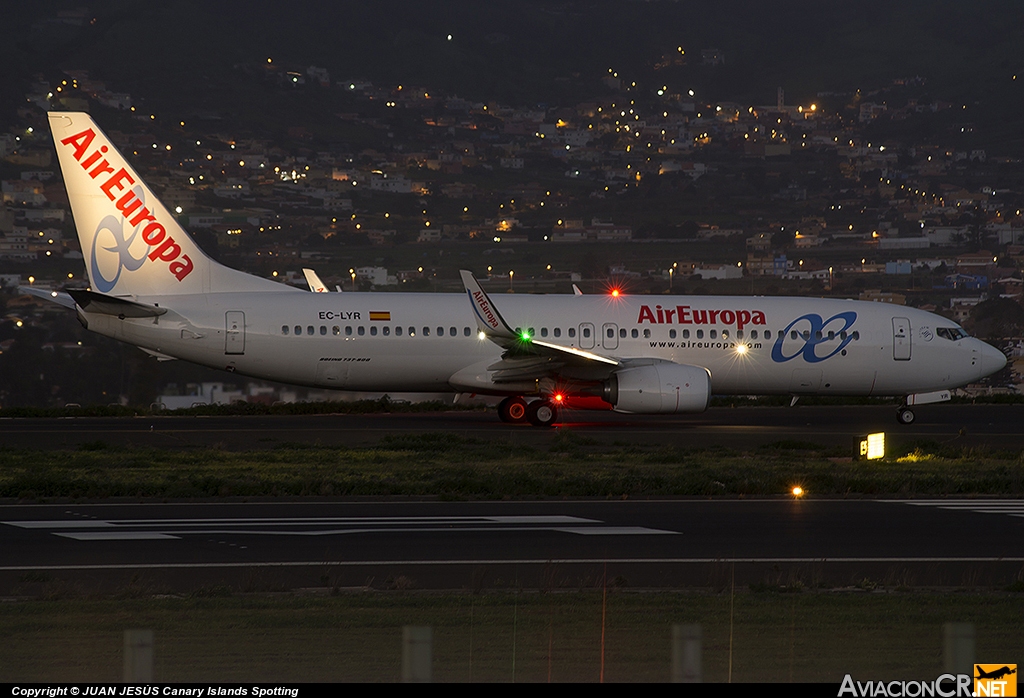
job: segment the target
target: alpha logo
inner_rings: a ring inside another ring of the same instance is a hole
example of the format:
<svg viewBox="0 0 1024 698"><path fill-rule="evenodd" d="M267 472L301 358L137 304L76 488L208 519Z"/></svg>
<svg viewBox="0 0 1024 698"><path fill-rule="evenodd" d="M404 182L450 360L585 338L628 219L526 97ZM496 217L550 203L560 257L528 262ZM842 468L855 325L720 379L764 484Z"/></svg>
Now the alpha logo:
<svg viewBox="0 0 1024 698"><path fill-rule="evenodd" d="M774 362L782 363L800 356L808 363L815 363L823 361L842 351L854 338L853 334L848 332L856 320L857 314L853 311L847 311L833 316L824 321L819 314L809 313L794 320L780 333L772 349L771 356ZM828 352L822 356L817 348L825 344L821 351Z"/></svg>
<svg viewBox="0 0 1024 698"><path fill-rule="evenodd" d="M660 304L652 308L644 304L639 311L637 325L646 322L653 324L722 324L731 326L735 325L737 330L741 330L747 325L766 325L766 319L763 311L740 310L694 309L687 305L677 306L673 308L663 308Z"/></svg>
<svg viewBox="0 0 1024 698"><path fill-rule="evenodd" d="M110 149L105 144L86 155L97 134L91 128L61 140L61 145L73 147L73 156L94 181L102 175L108 175L98 187L121 214L121 221L114 215L106 216L98 225L93 238L91 270L99 292L108 292L116 286L122 270L137 271L146 260L167 262L169 273L180 282L193 271L194 265L188 255L182 254L181 246L170 235L145 204L141 186L128 188L137 183L123 167L115 171L103 155ZM108 251L116 251L118 255L118 267L112 280L100 273L96 255L98 238L104 231L113 236L114 247L102 247ZM138 235L147 247L142 257L133 256L129 250ZM134 229L129 238L124 231L124 221Z"/></svg>
<svg viewBox="0 0 1024 698"><path fill-rule="evenodd" d="M994 696L1010 698L1017 696L1017 664L1008 665L1002 664L974 664L974 695L980 698Z"/></svg>

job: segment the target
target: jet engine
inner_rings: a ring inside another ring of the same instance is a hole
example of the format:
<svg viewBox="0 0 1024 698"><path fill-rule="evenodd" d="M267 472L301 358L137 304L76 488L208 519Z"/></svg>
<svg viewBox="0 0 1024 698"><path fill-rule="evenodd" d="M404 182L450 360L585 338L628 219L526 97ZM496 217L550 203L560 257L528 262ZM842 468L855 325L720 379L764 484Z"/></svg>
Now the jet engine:
<svg viewBox="0 0 1024 698"><path fill-rule="evenodd" d="M613 373L604 385L604 398L618 412L642 414L667 414L689 412L702 412L707 408L711 393L710 373L706 368L692 365L683 365L667 362L622 369Z"/></svg>

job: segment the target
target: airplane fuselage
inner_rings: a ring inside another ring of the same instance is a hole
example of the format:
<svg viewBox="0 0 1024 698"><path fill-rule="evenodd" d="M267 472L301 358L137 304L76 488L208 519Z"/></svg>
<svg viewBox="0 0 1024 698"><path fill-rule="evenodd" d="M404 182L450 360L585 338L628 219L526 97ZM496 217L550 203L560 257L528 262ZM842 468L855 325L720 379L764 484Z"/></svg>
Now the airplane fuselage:
<svg viewBox="0 0 1024 698"><path fill-rule="evenodd" d="M500 308L508 322L539 340L625 359L647 358L708 368L713 394L900 395L955 388L985 376L1004 361L995 349L971 337L949 338L955 323L933 314L907 307L848 300L779 297L685 296L544 296L500 295ZM308 386L365 391L465 391L500 394L526 393L522 385L506 386L472 378L501 358L502 350L480 336L466 294L343 293L309 294L283 288L281 293L270 292L138 297L138 301L170 309L159 317L121 319L112 315L82 312L91 330L170 356L255 377Z"/></svg>

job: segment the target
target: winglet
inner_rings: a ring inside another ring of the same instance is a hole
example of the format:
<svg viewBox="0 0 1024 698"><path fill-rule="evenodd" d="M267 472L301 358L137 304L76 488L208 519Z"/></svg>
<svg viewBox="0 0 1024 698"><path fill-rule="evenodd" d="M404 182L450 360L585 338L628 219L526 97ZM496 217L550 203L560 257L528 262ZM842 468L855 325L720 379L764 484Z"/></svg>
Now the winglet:
<svg viewBox="0 0 1024 698"><path fill-rule="evenodd" d="M507 324L471 272L466 270L461 270L460 273L463 283L477 319L478 329L492 340L516 340L517 336L513 329Z"/></svg>
<svg viewBox="0 0 1024 698"><path fill-rule="evenodd" d="M328 292L328 289L313 269L307 268L303 268L302 270L311 292L318 293L323 293Z"/></svg>

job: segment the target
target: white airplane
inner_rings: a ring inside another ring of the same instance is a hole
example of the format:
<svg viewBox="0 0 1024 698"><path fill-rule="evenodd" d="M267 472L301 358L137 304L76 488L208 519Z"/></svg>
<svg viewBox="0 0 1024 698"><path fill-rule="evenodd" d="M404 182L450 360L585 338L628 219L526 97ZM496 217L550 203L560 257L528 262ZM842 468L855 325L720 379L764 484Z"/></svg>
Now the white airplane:
<svg viewBox="0 0 1024 698"><path fill-rule="evenodd" d="M162 359L177 358L243 375L306 386L360 391L463 392L505 396L498 409L503 421L553 425L561 409L601 408L636 414L701 412L712 395L782 394L787 395L906 396L897 416L905 424L915 419L909 406L948 399L950 390L992 374L1006 365L1004 354L942 317L908 307L849 300L781 297L581 295L511 295L491 300L468 270L462 272L466 294L311 293L225 267L203 253L86 113L54 112L49 119L92 288L47 295L75 310L87 329L135 345Z"/></svg>

